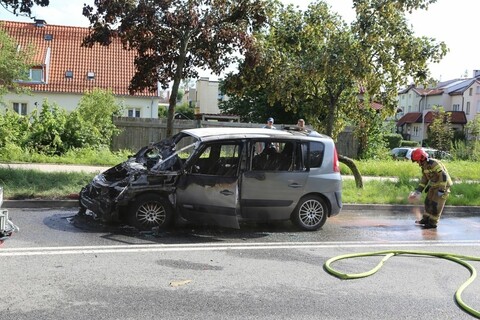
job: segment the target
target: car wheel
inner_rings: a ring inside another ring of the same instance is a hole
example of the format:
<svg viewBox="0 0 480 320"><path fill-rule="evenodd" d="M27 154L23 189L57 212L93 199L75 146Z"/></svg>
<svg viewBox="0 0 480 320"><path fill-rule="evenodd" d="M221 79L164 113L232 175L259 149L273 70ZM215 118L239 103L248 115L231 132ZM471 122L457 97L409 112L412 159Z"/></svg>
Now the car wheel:
<svg viewBox="0 0 480 320"><path fill-rule="evenodd" d="M153 194L146 194L137 198L137 200L132 205L129 216L130 224L140 230L150 230L154 227L157 227L161 229L165 229L169 227L173 220L173 210L168 200L159 195Z"/></svg>
<svg viewBox="0 0 480 320"><path fill-rule="evenodd" d="M322 227L325 223L328 215L326 203L320 197L316 196L307 196L302 198L295 209L293 213L292 220L297 226L303 230L309 231L313 231L317 230Z"/></svg>

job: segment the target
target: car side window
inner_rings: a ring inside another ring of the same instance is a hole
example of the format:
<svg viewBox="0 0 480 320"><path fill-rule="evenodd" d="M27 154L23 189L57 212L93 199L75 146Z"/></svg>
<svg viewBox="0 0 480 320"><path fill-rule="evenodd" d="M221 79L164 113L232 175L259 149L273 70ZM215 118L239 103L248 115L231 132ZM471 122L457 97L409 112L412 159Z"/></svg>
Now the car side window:
<svg viewBox="0 0 480 320"><path fill-rule="evenodd" d="M309 155L309 167L312 168L316 168L321 167L323 160L324 154L324 150L325 148L323 143L319 142L312 141L310 142Z"/></svg>
<svg viewBox="0 0 480 320"><path fill-rule="evenodd" d="M270 141L264 140L262 141L256 141L252 144L251 153L251 169L254 171L297 171L300 163L296 158L301 158L301 154L296 150L298 147L294 141Z"/></svg>
<svg viewBox="0 0 480 320"><path fill-rule="evenodd" d="M194 173L231 177L236 176L238 170L241 150L239 143L228 142L230 143L222 143L210 144L203 149L199 155L192 169Z"/></svg>

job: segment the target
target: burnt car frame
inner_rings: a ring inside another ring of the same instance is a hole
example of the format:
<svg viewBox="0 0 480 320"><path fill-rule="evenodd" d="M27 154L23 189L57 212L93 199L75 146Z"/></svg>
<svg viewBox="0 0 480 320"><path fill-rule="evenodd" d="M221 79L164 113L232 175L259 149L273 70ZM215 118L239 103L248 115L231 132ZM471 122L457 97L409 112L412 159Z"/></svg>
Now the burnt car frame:
<svg viewBox="0 0 480 320"><path fill-rule="evenodd" d="M291 219L301 230L316 230L323 226L328 216L336 215L341 211L342 203L341 189L342 185L336 148L332 138L313 131L301 131L293 127L280 130L257 128L201 128L184 130L171 138L144 147L127 160L97 175L80 193L80 214L90 213L104 221L124 221L141 230L149 230L154 227L162 229L169 227L177 219L210 224L237 229L242 221L267 222Z"/></svg>

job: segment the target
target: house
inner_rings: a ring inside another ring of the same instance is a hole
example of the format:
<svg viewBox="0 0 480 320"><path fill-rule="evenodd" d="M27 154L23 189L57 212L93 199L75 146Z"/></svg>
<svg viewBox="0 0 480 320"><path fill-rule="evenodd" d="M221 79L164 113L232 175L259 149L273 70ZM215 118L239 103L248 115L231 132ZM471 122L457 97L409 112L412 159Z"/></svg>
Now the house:
<svg viewBox="0 0 480 320"><path fill-rule="evenodd" d="M433 120L433 107L438 106L443 107L446 112L450 114L452 127L455 130L463 130L468 121L472 121L478 113L480 115L480 70L475 70L472 78L454 79L442 82L426 88L411 85L398 93L398 114L400 117L396 124L397 132L403 135L404 139L416 141L420 142L427 138L427 130L428 126Z"/></svg>
<svg viewBox="0 0 480 320"><path fill-rule="evenodd" d="M15 39L19 50L32 46L34 50L33 66L29 71L29 81L22 81L21 85L31 88L31 95L10 93L3 97L4 108L11 108L21 114L27 114L40 107L45 99L68 111L75 110L83 94L96 88L111 90L119 103L124 107L124 117L158 118L158 111L159 95L157 91L153 92L144 91L130 94L128 88L135 71L134 60L136 54L135 50L125 50L117 38L108 46L95 45L91 48L81 46L83 39L89 32L89 28L52 25L47 24L44 20L35 20L35 23L29 23L6 21L0 21L0 27L8 33L11 38Z"/></svg>
<svg viewBox="0 0 480 320"><path fill-rule="evenodd" d="M240 117L236 115L232 115L222 114L219 108L219 102L228 100L228 97L221 94L219 88L219 80L211 80L207 77L200 77L196 82L195 88L190 88L187 97L189 104L195 107L195 115L196 119L205 120L227 122L240 122Z"/></svg>

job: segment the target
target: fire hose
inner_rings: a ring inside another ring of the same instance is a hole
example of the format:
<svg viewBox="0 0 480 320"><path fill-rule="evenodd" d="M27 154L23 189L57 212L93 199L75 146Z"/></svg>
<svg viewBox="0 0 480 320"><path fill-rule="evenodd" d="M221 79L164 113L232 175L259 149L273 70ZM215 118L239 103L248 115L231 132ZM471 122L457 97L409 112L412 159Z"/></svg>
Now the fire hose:
<svg viewBox="0 0 480 320"><path fill-rule="evenodd" d="M342 255L331 258L325 262L324 267L325 270L332 275L340 279L345 280L356 279L371 276L377 272L389 258L399 255L406 255L429 256L445 259L455 262L467 268L470 272L470 277L459 287L455 293L455 300L458 306L466 312L480 320L480 311L476 310L469 306L463 301L461 296L464 290L475 280L477 273L475 268L466 261L480 261L480 257L460 255L448 253L407 250L386 250L382 251L348 254ZM383 256L384 256L377 266L368 271L354 274L349 274L340 272L331 267L331 264L337 261L359 257L374 256Z"/></svg>

